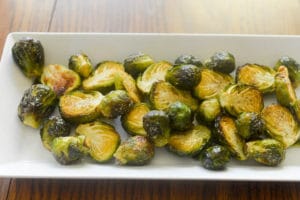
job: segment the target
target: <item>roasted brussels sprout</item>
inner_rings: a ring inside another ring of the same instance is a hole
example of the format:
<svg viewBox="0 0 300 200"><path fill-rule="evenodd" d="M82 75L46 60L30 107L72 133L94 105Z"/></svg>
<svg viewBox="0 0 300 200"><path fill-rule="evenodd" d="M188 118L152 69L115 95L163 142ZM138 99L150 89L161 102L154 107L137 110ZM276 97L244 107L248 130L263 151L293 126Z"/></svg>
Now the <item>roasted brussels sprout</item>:
<svg viewBox="0 0 300 200"><path fill-rule="evenodd" d="M278 69L275 79L276 91L275 89L276 97L276 98L279 104L283 105L281 106L289 107L294 104L294 103L297 99L296 94L293 87L288 74L288 69L284 66L279 66Z"/></svg>
<svg viewBox="0 0 300 200"><path fill-rule="evenodd" d="M60 117L61 116L52 116L50 117L44 121L43 126L40 131L40 134L42 142L45 148L49 150L50 152L53 139L60 136L68 136L70 133L71 129L71 125Z"/></svg>
<svg viewBox="0 0 300 200"><path fill-rule="evenodd" d="M258 140L249 142L246 143L246 151L249 158L251 158L250 157L254 159L258 162L265 165L271 166L275 166L280 164L284 159L285 155L285 151L284 147L281 143L274 139L266 139L262 140Z"/></svg>
<svg viewBox="0 0 300 200"><path fill-rule="evenodd" d="M276 72L271 68L269 67L256 64L246 64L244 65L239 67L236 71L236 82L242 84L248 85L254 87L263 93L272 92L275 90L275 76Z"/></svg>
<svg viewBox="0 0 300 200"><path fill-rule="evenodd" d="M200 123L209 123L214 121L217 116L221 113L221 108L218 99L214 98L210 99L208 99L203 101L199 106L196 112L196 118L199 124Z"/></svg>
<svg viewBox="0 0 300 200"><path fill-rule="evenodd" d="M155 110L153 110L144 115L143 120L143 128L144 128L146 132L148 137L154 142L155 146L161 147L167 144L170 136L170 122L167 114L163 111Z"/></svg>
<svg viewBox="0 0 300 200"><path fill-rule="evenodd" d="M198 98L203 100L213 98L218 96L220 92L224 90L225 87L232 83L233 83L233 79L230 75L224 74L207 69L203 69L202 71L201 69L201 80L198 85L194 88L194 95Z"/></svg>
<svg viewBox="0 0 300 200"><path fill-rule="evenodd" d="M193 57L195 56L189 55L183 55L179 56L175 61L175 64L179 65L182 64L189 64L194 65L201 68L202 66L203 68L203 65L201 61L200 60L200 59Z"/></svg>
<svg viewBox="0 0 300 200"><path fill-rule="evenodd" d="M155 151L154 150L154 146L146 137L142 136L134 136L129 138L125 141L121 143L114 155L114 156L116 160L117 164L124 165L144 165L150 162L151 160L154 156Z"/></svg>
<svg viewBox="0 0 300 200"><path fill-rule="evenodd" d="M230 156L230 151L225 147L221 145L219 145L215 144L217 145L213 145L203 150L203 152L201 152L200 159L201 162L204 168L212 170L220 170L224 169L226 165L230 160L231 154Z"/></svg>
<svg viewBox="0 0 300 200"><path fill-rule="evenodd" d="M199 83L199 82L201 78L200 70L197 66L193 65L186 65L182 64L184 65L176 65L168 70L165 77L166 81L167 81L179 89L190 90Z"/></svg>
<svg viewBox="0 0 300 200"><path fill-rule="evenodd" d="M217 52L211 57L204 62L204 65L210 69L224 73L228 74L234 71L235 69L235 59L233 55L231 53L223 51L219 51L221 52Z"/></svg>
<svg viewBox="0 0 300 200"><path fill-rule="evenodd" d="M41 84L35 84L25 91L21 100L18 106L18 116L21 121L23 124L34 128L38 128L43 120L47 117L54 111L57 101L56 95L55 94L51 88L45 85Z"/></svg>
<svg viewBox="0 0 300 200"><path fill-rule="evenodd" d="M162 81L154 83L152 89L151 89L149 98L152 105L155 109L160 110L166 110L170 105L171 104L177 101L180 101L190 107L191 110L194 111L197 109L198 105L198 101L192 97L192 96L189 91L181 90L180 90L173 86L169 83L164 81Z"/></svg>
<svg viewBox="0 0 300 200"><path fill-rule="evenodd" d="M81 80L79 75L75 72L62 65L58 65L57 64L53 65L49 65L44 67L43 72L41 76L41 83L42 83L48 86L53 89L57 96L60 96L67 92L71 91L77 88L81 85Z"/></svg>
<svg viewBox="0 0 300 200"><path fill-rule="evenodd" d="M59 106L59 110L62 117L66 120L73 123L84 123L93 121L98 118L100 114L97 109L101 102L104 97L100 92L96 91L83 91L77 90L66 94L60 97Z"/></svg>
<svg viewBox="0 0 300 200"><path fill-rule="evenodd" d="M78 74L84 78L87 78L93 70L92 64L89 58L86 54L81 53L81 54L72 55L69 59L69 63L68 64L69 68L73 70L78 73Z"/></svg>
<svg viewBox="0 0 300 200"><path fill-rule="evenodd" d="M143 127L143 118L150 110L149 106L145 103L138 103L140 104L135 104L130 110L130 111L121 117L121 120L123 128L130 134L135 135L139 135L146 136L147 134L144 128Z"/></svg>
<svg viewBox="0 0 300 200"><path fill-rule="evenodd" d="M154 61L150 56L143 53L138 53L136 54L130 55L129 57L124 60L124 63L125 71L132 75L134 77L135 77L144 71L151 65L155 62Z"/></svg>
<svg viewBox="0 0 300 200"><path fill-rule="evenodd" d="M279 105L273 104L268 106L263 109L261 115L265 125L266 130L270 136L282 143L284 146L286 148L292 145L298 140L299 136L298 127L296 122L292 115L287 108L284 107Z"/></svg>
<svg viewBox="0 0 300 200"><path fill-rule="evenodd" d="M300 71L299 73L300 68L300 64L294 59L288 56L282 56L277 62L274 68L277 71L279 67L283 65L283 66L287 67L288 71L289 77L294 86L297 86L300 82Z"/></svg>
<svg viewBox="0 0 300 200"><path fill-rule="evenodd" d="M241 114L240 114L235 122L238 130L238 134L243 138L247 140L253 136L254 137L262 135L264 131L264 125L260 115L261 114L249 112L245 112Z"/></svg>
<svg viewBox="0 0 300 200"><path fill-rule="evenodd" d="M237 117L240 114L244 112L251 112L258 113L263 109L264 105L263 97L261 92L253 87L245 85L241 85L235 84L230 86L225 90L225 91L220 94L219 99L221 107L223 107L226 111L232 115Z"/></svg>
<svg viewBox="0 0 300 200"><path fill-rule="evenodd" d="M115 118L120 115L123 115L128 112L133 104L133 102L126 91L122 90L113 90L104 96L99 105L97 110L102 114L102 116L109 118Z"/></svg>
<svg viewBox="0 0 300 200"><path fill-rule="evenodd" d="M169 62L164 61L160 61L162 62L155 63L150 66L145 70L143 74L138 77L137 82L137 86L140 90L142 92L146 94L147 94L150 92L152 85L156 82L165 80L165 76L167 72L172 66Z"/></svg>
<svg viewBox="0 0 300 200"><path fill-rule="evenodd" d="M58 137L54 138L53 143L52 141L51 151L54 157L59 163L64 165L73 164L73 163L81 160L87 152L88 150L84 145L85 136L77 136L79 137L71 136L67 136L65 137Z"/></svg>
<svg viewBox="0 0 300 200"><path fill-rule="evenodd" d="M122 64L117 62L111 61L106 61L99 63L96 67L96 68L89 77L84 80L83 79L82 85L85 90L98 90L103 93L106 93L114 89L115 79L115 74L121 71L124 71L124 68Z"/></svg>
<svg viewBox="0 0 300 200"><path fill-rule="evenodd" d="M244 151L244 147L245 143L243 139L239 136L237 127L233 118L223 115L220 116L216 118L215 122L216 134L220 141L222 143L226 146L237 159L242 160L246 160L247 158Z"/></svg>
<svg viewBox="0 0 300 200"><path fill-rule="evenodd" d="M292 113L298 122L299 124L300 122L300 99L298 99L291 105L290 109Z"/></svg>
<svg viewBox="0 0 300 200"><path fill-rule="evenodd" d="M13 59L14 61L21 70L25 76L31 78L35 78L39 77L42 73L43 68L44 64L44 52L43 47L40 41L32 38L25 38L18 41L13 45L12 50Z"/></svg>
<svg viewBox="0 0 300 200"><path fill-rule="evenodd" d="M116 131L113 126L110 125L100 121L95 121L88 123L84 124L80 124L75 130L76 134L85 136L85 140L84 142L85 146L89 148L88 152L91 157L92 158L98 162L105 162L111 159L112 158L114 153L118 147L120 142L120 136Z"/></svg>
<svg viewBox="0 0 300 200"><path fill-rule="evenodd" d="M174 152L179 155L186 156L194 156L198 154L209 141L211 137L211 133L210 129L205 126L201 125L197 125L186 131L182 132L173 132L170 137L168 146L171 151Z"/></svg>
<svg viewBox="0 0 300 200"><path fill-rule="evenodd" d="M170 125L172 129L180 131L184 131L188 129L192 126L193 117L191 109L185 104L179 101L176 101L170 105L166 111L168 116L169 116L170 121Z"/></svg>

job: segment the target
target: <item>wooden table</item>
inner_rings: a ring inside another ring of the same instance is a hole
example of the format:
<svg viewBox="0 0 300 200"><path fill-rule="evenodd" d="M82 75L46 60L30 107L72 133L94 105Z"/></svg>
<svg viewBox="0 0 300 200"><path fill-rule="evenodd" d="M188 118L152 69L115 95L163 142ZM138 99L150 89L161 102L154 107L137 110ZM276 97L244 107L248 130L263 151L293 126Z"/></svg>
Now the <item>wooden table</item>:
<svg viewBox="0 0 300 200"><path fill-rule="evenodd" d="M231 33L254 34L300 34L300 0L294 0L283 1L279 0L246 0L242 1L230 0L164 0L79 0L0 0L0 46L2 47L7 33L15 31L88 32L156 32L179 33ZM0 179L0 200L9 199L23 200L31 199L125 199L213 199L300 199L300 183L256 182L174 181L120 180L73 180L23 179Z"/></svg>

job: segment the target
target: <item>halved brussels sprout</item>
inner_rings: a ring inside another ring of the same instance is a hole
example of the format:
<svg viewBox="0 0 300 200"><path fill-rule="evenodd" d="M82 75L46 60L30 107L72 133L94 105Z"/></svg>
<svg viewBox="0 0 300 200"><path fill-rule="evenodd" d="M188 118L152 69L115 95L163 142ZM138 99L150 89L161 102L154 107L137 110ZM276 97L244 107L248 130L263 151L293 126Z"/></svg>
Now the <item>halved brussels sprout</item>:
<svg viewBox="0 0 300 200"><path fill-rule="evenodd" d="M176 65L168 70L165 77L166 81L167 81L179 89L190 90L199 83L200 79L201 79L200 68L194 65L186 65L182 64L184 65Z"/></svg>
<svg viewBox="0 0 300 200"><path fill-rule="evenodd" d="M298 99L291 105L290 109L292 113L295 117L299 124L300 122L300 99Z"/></svg>
<svg viewBox="0 0 300 200"><path fill-rule="evenodd" d="M143 121L143 128L144 128L146 132L148 137L154 142L155 146L161 147L167 144L169 140L170 134L170 122L167 114L163 111L156 110L152 110L145 115L144 114Z"/></svg>
<svg viewBox="0 0 300 200"><path fill-rule="evenodd" d="M263 109L264 105L263 97L261 92L253 87L245 85L241 85L235 84L230 86L224 91L220 94L219 99L221 105L226 111L232 115L237 117L240 114L244 112L250 112L259 113Z"/></svg>
<svg viewBox="0 0 300 200"><path fill-rule="evenodd" d="M43 126L40 131L40 134L42 142L44 147L50 151L53 139L60 136L68 136L70 133L71 129L71 125L60 117L61 116L52 116L50 117L44 121Z"/></svg>
<svg viewBox="0 0 300 200"><path fill-rule="evenodd" d="M196 112L196 118L199 124L204 122L207 123L213 122L217 116L221 113L221 107L219 102L218 99L214 98L210 99L208 99L203 101L199 106Z"/></svg>
<svg viewBox="0 0 300 200"><path fill-rule="evenodd" d="M89 58L86 54L81 53L79 54L73 55L69 58L69 62L68 64L69 68L73 70L79 74L81 76L85 78L87 78L93 70L92 64Z"/></svg>
<svg viewBox="0 0 300 200"><path fill-rule="evenodd" d="M185 104L179 101L170 104L170 105L166 111L168 116L169 116L171 128L175 130L184 131L188 129L192 126L193 118L192 112L190 108Z"/></svg>
<svg viewBox="0 0 300 200"><path fill-rule="evenodd" d="M265 125L266 130L270 136L279 141L283 144L285 148L286 148L294 144L299 138L298 126L293 116L289 111L288 109L280 105L273 104L268 106L263 109L261 115Z"/></svg>
<svg viewBox="0 0 300 200"><path fill-rule="evenodd" d="M201 61L199 60L201 59L196 58L192 55L183 55L179 56L175 61L175 64L179 64L177 65L184 64L189 64L194 65L201 68L202 66L203 68L203 65Z"/></svg>
<svg viewBox="0 0 300 200"><path fill-rule="evenodd" d="M102 115L103 116L109 118L115 118L120 115L123 115L128 112L133 104L133 102L126 91L122 90L113 90L104 96L104 97L101 101L97 109Z"/></svg>
<svg viewBox="0 0 300 200"><path fill-rule="evenodd" d="M61 96L59 103L59 110L62 117L66 120L73 123L84 123L93 121L98 118L100 114L97 109L101 102L104 97L103 96L100 92L96 91L84 91L76 90Z"/></svg>
<svg viewBox="0 0 300 200"><path fill-rule="evenodd" d="M124 68L122 64L117 62L111 61L106 61L99 63L96 67L96 68L92 73L87 79L83 80L82 85L85 90L98 90L103 93L107 93L108 92L114 88L115 78L115 74L121 71L124 71Z"/></svg>
<svg viewBox="0 0 300 200"><path fill-rule="evenodd" d="M231 155L229 150L225 147L221 145L213 145L209 147L205 149L204 149L200 156L200 160L204 168L212 170L221 170L225 168L226 164L230 161Z"/></svg>
<svg viewBox="0 0 300 200"><path fill-rule="evenodd" d="M249 158L251 157L257 161L258 162L265 165L271 166L275 166L280 164L284 159L285 155L285 151L284 147L281 143L274 139L265 139L263 140L259 140L248 142L246 144L246 151Z"/></svg>
<svg viewBox="0 0 300 200"><path fill-rule="evenodd" d="M179 155L188 156L194 156L198 154L209 141L211 137L211 133L210 129L205 126L201 125L197 125L186 131L182 132L173 132L170 137L168 146L171 151Z"/></svg>
<svg viewBox="0 0 300 200"><path fill-rule="evenodd" d="M25 38L16 42L12 48L12 52L13 58L14 61L21 70L25 76L31 78L35 78L39 77L42 73L43 68L44 64L44 52L43 47L40 41L32 38Z"/></svg>
<svg viewBox="0 0 300 200"><path fill-rule="evenodd" d="M261 114L249 112L243 112L245 113L240 114L235 122L238 130L238 134L243 138L247 140L248 139L253 136L259 136L263 134L264 130L264 125L260 115Z"/></svg>
<svg viewBox="0 0 300 200"><path fill-rule="evenodd" d="M299 73L300 68L300 64L294 59L288 56L282 56L277 62L274 68L277 71L279 67L283 65L283 66L287 67L288 71L289 77L291 81L295 87L300 83L300 71Z"/></svg>
<svg viewBox="0 0 300 200"><path fill-rule="evenodd" d="M57 97L54 92L51 88L45 85L41 84L35 84L25 91L21 100L18 106L18 116L22 123L33 128L38 128L43 120L51 114L54 110L56 106L57 101Z"/></svg>
<svg viewBox="0 0 300 200"><path fill-rule="evenodd" d="M211 57L204 62L204 65L210 69L224 73L228 74L234 71L235 69L235 59L233 55L231 53L223 51L218 51L220 52L217 52Z"/></svg>
<svg viewBox="0 0 300 200"><path fill-rule="evenodd" d="M158 110L166 110L170 105L171 104L177 101L180 101L190 107L191 110L194 111L197 109L198 105L198 101L192 97L191 93L189 91L181 90L178 89L169 83L164 81L160 81L153 84L152 88L150 92L150 101L154 108Z"/></svg>
<svg viewBox="0 0 300 200"><path fill-rule="evenodd" d="M255 87L257 89L263 93L272 92L275 90L275 75L276 73L273 69L269 67L256 64L245 64L245 65L238 67L238 68L236 72L236 82L239 83Z"/></svg>
<svg viewBox="0 0 300 200"><path fill-rule="evenodd" d="M279 66L278 69L275 79L276 88L275 92L278 103L284 106L288 107L294 104L294 103L297 99L296 94L293 87L291 82L289 78L288 69L284 66Z"/></svg>
<svg viewBox="0 0 300 200"><path fill-rule="evenodd" d="M57 96L60 96L79 87L81 84L81 80L79 75L75 72L62 65L55 64L53 65L49 65L44 67L43 72L41 76L41 83L42 83L48 86L53 89Z"/></svg>
<svg viewBox="0 0 300 200"><path fill-rule="evenodd" d="M52 141L51 151L53 155L57 162L64 165L72 164L73 163L81 160L87 152L88 150L84 145L85 136L77 136L79 137L71 136L67 136L65 137L58 137L54 138L53 143Z"/></svg>
<svg viewBox="0 0 300 200"><path fill-rule="evenodd" d="M239 136L237 127L233 118L224 115L218 117L215 122L216 133L221 142L224 143L235 157L240 160L246 160L247 158L244 151L244 147L245 143L243 139Z"/></svg>
<svg viewBox="0 0 300 200"><path fill-rule="evenodd" d="M124 61L124 63L125 71L132 75L134 77L146 70L148 67L154 63L154 61L150 56L140 52L139 53L131 55L127 58Z"/></svg>
<svg viewBox="0 0 300 200"><path fill-rule="evenodd" d="M150 162L151 160L154 156L154 146L146 137L142 136L134 136L129 138L125 141L121 143L114 155L114 156L116 160L117 164L124 165L144 165Z"/></svg>
<svg viewBox="0 0 300 200"><path fill-rule="evenodd" d="M150 92L152 85L156 82L165 80L165 76L167 72L172 66L169 62L164 61L160 61L162 62L155 63L148 67L141 76L138 77L137 82L137 86L140 90L142 92L147 94Z"/></svg>
<svg viewBox="0 0 300 200"><path fill-rule="evenodd" d="M115 74L115 89L118 90L125 90L128 94L131 99L136 103L137 103L141 102L140 93L136 85L136 83L134 79L128 74L125 72L121 71Z"/></svg>
<svg viewBox="0 0 300 200"><path fill-rule="evenodd" d="M224 74L207 69L203 69L201 72L201 80L198 85L194 88L194 94L197 98L202 99L208 99L213 98L218 96L221 91L223 91L225 87L232 83L233 83L233 79L230 75Z"/></svg>
<svg viewBox="0 0 300 200"><path fill-rule="evenodd" d="M99 121L96 121L84 124L80 124L75 130L76 134L85 136L85 140L84 143L89 149L88 153L91 157L92 158L98 162L105 162L109 160L113 157L113 155L118 147L120 142L120 136L116 131L114 127L106 123Z"/></svg>
<svg viewBox="0 0 300 200"><path fill-rule="evenodd" d="M150 110L149 106L145 103L138 103L140 104L135 104L129 111L129 112L122 116L121 119L122 125L125 130L129 133L133 135L139 135L146 136L147 134L144 128L143 127L143 118Z"/></svg>

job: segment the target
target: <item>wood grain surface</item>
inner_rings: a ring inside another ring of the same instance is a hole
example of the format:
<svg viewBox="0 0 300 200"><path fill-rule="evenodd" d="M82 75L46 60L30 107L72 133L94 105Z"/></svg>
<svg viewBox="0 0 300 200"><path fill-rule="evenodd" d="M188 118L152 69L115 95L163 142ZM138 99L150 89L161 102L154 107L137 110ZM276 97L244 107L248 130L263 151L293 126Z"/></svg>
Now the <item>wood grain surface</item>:
<svg viewBox="0 0 300 200"><path fill-rule="evenodd" d="M294 0L283 1L279 0L222 0L136 0L44 0L0 0L0 46L3 46L7 33L15 31L40 31L63 32L148 32L191 33L230 33L253 34L300 34L300 0ZM72 199L126 199L130 200L151 199L211 199L282 199L295 200L300 199L300 183L260 182L240 182L184 181L114 180L63 180L41 179L17 179L1 178L0 183L0 200L8 199L13 200L42 199L61 199L65 200Z"/></svg>

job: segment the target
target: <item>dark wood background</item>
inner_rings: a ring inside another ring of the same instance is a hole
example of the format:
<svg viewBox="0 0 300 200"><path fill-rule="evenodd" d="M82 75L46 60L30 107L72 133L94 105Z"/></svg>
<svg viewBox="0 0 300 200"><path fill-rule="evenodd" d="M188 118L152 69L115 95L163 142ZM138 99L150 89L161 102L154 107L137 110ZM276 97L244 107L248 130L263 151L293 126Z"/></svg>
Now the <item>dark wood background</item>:
<svg viewBox="0 0 300 200"><path fill-rule="evenodd" d="M0 47L3 47L6 36L9 32L20 31L65 32L155 32L178 33L230 33L253 34L278 34L295 35L300 34L300 0L222 0L101 0L0 0ZM256 182L178 181L120 180L65 180L0 178L0 200L8 199L12 200L43 199L61 199L65 200L72 199L126 199L130 200L151 199L267 199L282 199L295 200L300 199L300 183Z"/></svg>

